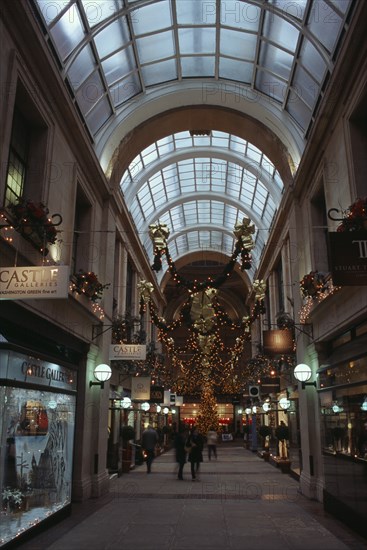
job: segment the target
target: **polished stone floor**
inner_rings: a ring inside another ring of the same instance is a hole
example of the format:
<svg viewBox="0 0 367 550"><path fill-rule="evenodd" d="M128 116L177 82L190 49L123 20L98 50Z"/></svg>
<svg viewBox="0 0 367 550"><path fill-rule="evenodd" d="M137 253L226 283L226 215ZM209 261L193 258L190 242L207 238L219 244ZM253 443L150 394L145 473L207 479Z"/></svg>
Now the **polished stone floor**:
<svg viewBox="0 0 367 550"><path fill-rule="evenodd" d="M73 505L72 515L43 533L18 546L23 550L197 550L243 550L247 549L294 550L362 550L367 548L367 542L340 522L324 512L321 504L307 499L300 494L298 481L263 460L239 443L223 443L218 446L218 460L209 461L205 454L198 480L191 481L189 464L185 465L183 481L178 480L173 449L154 459L152 474L147 474L145 464L136 467L127 474L111 480L110 493L99 499L92 499L84 503Z"/></svg>

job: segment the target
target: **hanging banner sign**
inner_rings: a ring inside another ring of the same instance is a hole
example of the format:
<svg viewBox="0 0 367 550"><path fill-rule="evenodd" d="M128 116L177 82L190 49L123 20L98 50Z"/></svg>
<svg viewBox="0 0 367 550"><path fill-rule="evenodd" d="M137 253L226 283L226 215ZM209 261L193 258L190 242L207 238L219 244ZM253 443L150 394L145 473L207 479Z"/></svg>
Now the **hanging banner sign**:
<svg viewBox="0 0 367 550"><path fill-rule="evenodd" d="M131 400L138 400L149 401L150 397L151 377L133 377L131 380Z"/></svg>
<svg viewBox="0 0 367 550"><path fill-rule="evenodd" d="M24 266L22 267L0 267L0 300L13 300L34 299L57 298L68 298L69 274L69 266Z"/></svg>
<svg viewBox="0 0 367 550"><path fill-rule="evenodd" d="M159 404L163 403L164 399L164 388L165 387L161 386L152 385L150 389L150 403L154 403Z"/></svg>
<svg viewBox="0 0 367 550"><path fill-rule="evenodd" d="M281 329L277 330L269 330L263 331L263 347L264 353L271 355L285 354L289 354L293 352L294 344L292 331L289 329Z"/></svg>
<svg viewBox="0 0 367 550"><path fill-rule="evenodd" d="M333 232L329 233L329 237L331 261L331 272L334 285L349 286L358 286L367 285L367 231L363 232Z"/></svg>
<svg viewBox="0 0 367 550"><path fill-rule="evenodd" d="M109 360L146 360L146 345L128 344L114 344L110 345L109 352Z"/></svg>

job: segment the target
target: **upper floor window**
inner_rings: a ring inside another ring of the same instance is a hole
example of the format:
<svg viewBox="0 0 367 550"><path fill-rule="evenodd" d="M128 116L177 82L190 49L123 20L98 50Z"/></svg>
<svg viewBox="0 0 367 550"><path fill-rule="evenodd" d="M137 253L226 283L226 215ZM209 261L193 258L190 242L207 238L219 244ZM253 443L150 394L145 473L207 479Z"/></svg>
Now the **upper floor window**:
<svg viewBox="0 0 367 550"><path fill-rule="evenodd" d="M8 164L6 185L5 192L5 206L16 203L23 195L27 170L28 159L30 140L30 130L29 125L24 117L19 111L15 111L14 114Z"/></svg>

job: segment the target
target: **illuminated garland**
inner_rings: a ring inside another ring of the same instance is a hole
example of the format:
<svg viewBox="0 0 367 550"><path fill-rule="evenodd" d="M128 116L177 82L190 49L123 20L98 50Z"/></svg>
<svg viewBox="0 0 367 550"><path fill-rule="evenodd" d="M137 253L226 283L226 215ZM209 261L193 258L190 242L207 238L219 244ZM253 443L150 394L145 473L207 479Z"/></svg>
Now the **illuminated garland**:
<svg viewBox="0 0 367 550"><path fill-rule="evenodd" d="M330 276L325 282L325 286L322 290L318 291L315 296L307 296L306 300L299 313L300 323L302 324L306 324L312 310L316 304L320 303L324 300L330 296L334 294L342 288L341 286L334 286L334 285Z"/></svg>
<svg viewBox="0 0 367 550"><path fill-rule="evenodd" d="M236 224L234 230L234 234L237 238L234 250L229 261L224 267L222 273L215 278L208 278L203 282L190 281L179 275L175 265L169 252L167 241L169 234L169 230L166 224L157 224L149 226L149 235L153 243L154 251L154 261L151 267L155 271L160 271L162 268L162 257L166 255L169 273L178 286L183 287L194 292L202 291L211 288L219 288L233 272L238 255L241 254L241 271L252 269L252 257L250 252L254 247L254 242L251 235L255 232L255 227L251 222L249 218L244 217L242 221Z"/></svg>

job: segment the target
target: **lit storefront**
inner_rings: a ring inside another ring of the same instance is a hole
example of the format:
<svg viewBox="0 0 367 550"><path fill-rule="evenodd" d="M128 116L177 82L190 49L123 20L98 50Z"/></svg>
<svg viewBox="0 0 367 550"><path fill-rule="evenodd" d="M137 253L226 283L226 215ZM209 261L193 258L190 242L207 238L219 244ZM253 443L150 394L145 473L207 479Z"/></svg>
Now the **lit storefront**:
<svg viewBox="0 0 367 550"><path fill-rule="evenodd" d="M0 478L2 501L2 534L0 544L5 544L54 515L66 512L71 502L73 453L74 443L76 392L76 372L66 367L43 360L38 357L21 353L16 346L1 344L0 353L0 406L3 413L0 429L1 445L1 474Z"/></svg>
<svg viewBox="0 0 367 550"><path fill-rule="evenodd" d="M367 491L366 471L367 465L367 357L366 353L367 337L366 333L367 325L365 323L349 331L333 342L333 351L327 361L328 365L322 365L319 371L322 441L325 482L324 497L325 509L341 517L352 526L365 531L364 520L367 515L366 495Z"/></svg>

